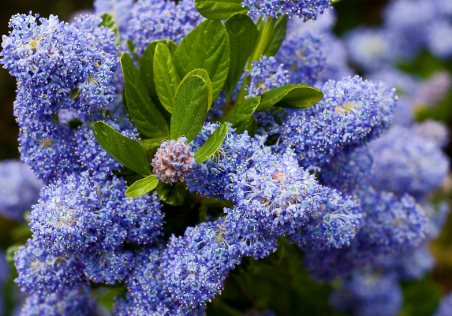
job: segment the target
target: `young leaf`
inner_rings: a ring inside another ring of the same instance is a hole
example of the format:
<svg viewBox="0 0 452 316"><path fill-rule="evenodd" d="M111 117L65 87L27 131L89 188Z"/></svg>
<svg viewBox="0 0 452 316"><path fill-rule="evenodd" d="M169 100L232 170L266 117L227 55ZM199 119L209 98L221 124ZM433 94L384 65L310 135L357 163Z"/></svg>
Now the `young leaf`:
<svg viewBox="0 0 452 316"><path fill-rule="evenodd" d="M155 50L154 61L153 60L154 68L154 73L155 85L158 97L160 101L163 106L168 112L172 113L174 98L177 89L180 83L180 79L174 65L172 56L170 51L167 45L163 43L158 43Z"/></svg>
<svg viewBox="0 0 452 316"><path fill-rule="evenodd" d="M214 155L223 142L224 139L227 134L229 126L227 123L223 123L218 127L212 135L210 135L206 142L202 146L196 153L194 156L197 165L209 159L213 155Z"/></svg>
<svg viewBox="0 0 452 316"><path fill-rule="evenodd" d="M307 84L301 83L302 84L297 84L295 88L282 98L281 101L276 104L277 106L296 109L297 108L302 108L309 107L319 102L323 97L322 91L313 87L308 86Z"/></svg>
<svg viewBox="0 0 452 316"><path fill-rule="evenodd" d="M195 0L195 6L202 16L212 20L226 20L231 16L238 13L247 14L248 8L242 6L242 0Z"/></svg>
<svg viewBox="0 0 452 316"><path fill-rule="evenodd" d="M249 121L259 104L262 97L259 96L257 97L247 99L242 103L235 107L224 116L221 118L220 122L230 122L235 129L236 127L236 133L240 134L244 132Z"/></svg>
<svg viewBox="0 0 452 316"><path fill-rule="evenodd" d="M228 74L229 62L229 41L225 26L221 21L206 20L200 24L185 37L177 48L174 57L174 62L180 78L186 76L190 71L201 68L206 70L212 83L213 91L213 99L215 99L222 89Z"/></svg>
<svg viewBox="0 0 452 316"><path fill-rule="evenodd" d="M157 96L157 92L155 87L154 76L154 66L153 61L154 59L155 49L158 43L163 43L167 45L170 51L172 56L173 56L177 46L175 43L169 40L157 40L150 43L146 48L140 61L140 75L143 82L147 89L150 96L156 101Z"/></svg>
<svg viewBox="0 0 452 316"><path fill-rule="evenodd" d="M136 198L144 195L156 188L159 182L155 175L151 175L135 182L129 187L128 188L125 193L126 196Z"/></svg>
<svg viewBox="0 0 452 316"><path fill-rule="evenodd" d="M210 110L212 103L213 99L212 101L212 84L210 80L209 76L206 71L207 70L201 69L196 69L192 71L186 76L190 76L194 75L199 76L205 80L207 82L209 94L208 105L208 110Z"/></svg>
<svg viewBox="0 0 452 316"><path fill-rule="evenodd" d="M142 175L146 176L151 174L148 160L145 152L138 142L120 134L108 125L103 122L96 122L94 125L94 134L98 142L106 152L110 154L114 159L126 167Z"/></svg>
<svg viewBox="0 0 452 316"><path fill-rule="evenodd" d="M121 58L121 64L124 77L126 98L129 112L135 124L144 135L153 138L163 137L169 134L169 128L164 118L154 105L143 83L140 78L140 72L135 66L132 60L128 54L124 53Z"/></svg>
<svg viewBox="0 0 452 316"><path fill-rule="evenodd" d="M139 143L144 150L146 151L160 146L162 142L165 138L163 137L164 138L149 139L143 140L139 142Z"/></svg>
<svg viewBox="0 0 452 316"><path fill-rule="evenodd" d="M230 62L228 75L225 83L224 90L229 93L234 89L242 74L246 63L249 57L253 51L258 37L258 32L256 27L252 20L248 16L241 14L236 14L227 20L225 25L229 36L230 50Z"/></svg>
<svg viewBox="0 0 452 316"><path fill-rule="evenodd" d="M114 19L110 14L106 13L101 16L102 20L102 22L98 25L100 26L104 26L108 28L114 33L115 33L116 37L114 44L117 46L120 46L120 38L119 29Z"/></svg>
<svg viewBox="0 0 452 316"><path fill-rule="evenodd" d="M287 26L287 22L288 20L287 16L282 16L277 19L272 35L272 37L264 54L264 55L269 56L275 56L278 51L286 35Z"/></svg>
<svg viewBox="0 0 452 316"><path fill-rule="evenodd" d="M174 206L181 206L185 204L189 204L190 197L191 193L187 190L186 186L187 186L185 182L178 182L172 185L161 182L157 186L156 190L158 197L165 203Z"/></svg>
<svg viewBox="0 0 452 316"><path fill-rule="evenodd" d="M187 75L182 81L176 93L172 117L171 118L171 138L176 139L183 135L191 142L199 133L204 123L208 107L209 93L208 84L204 78L194 75Z"/></svg>
<svg viewBox="0 0 452 316"><path fill-rule="evenodd" d="M261 97L261 102L255 111L264 111L269 109L275 105L282 107L291 108L299 108L308 107L313 105L320 101L323 97L323 93L318 89L309 86L306 84L302 83L297 85L293 85L289 84L269 91L265 93Z"/></svg>

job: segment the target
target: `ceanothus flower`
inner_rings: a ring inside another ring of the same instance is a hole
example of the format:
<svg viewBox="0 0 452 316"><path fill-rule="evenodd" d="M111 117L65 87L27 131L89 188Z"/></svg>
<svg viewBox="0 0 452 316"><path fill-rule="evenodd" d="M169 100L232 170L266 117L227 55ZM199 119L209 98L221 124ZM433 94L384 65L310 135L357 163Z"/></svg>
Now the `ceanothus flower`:
<svg viewBox="0 0 452 316"><path fill-rule="evenodd" d="M355 274L349 279L342 282L341 288L334 290L331 295L329 303L335 309L341 312L349 313L354 316L394 316L398 314L402 307L403 298L402 291L396 279L391 275L380 275L367 272Z"/></svg>
<svg viewBox="0 0 452 316"><path fill-rule="evenodd" d="M374 160L373 171L368 182L376 189L382 191L390 191L402 197L406 192L419 200L425 197L442 184L448 173L450 163L448 157L442 152L440 147L434 141L417 136L416 130L399 126L394 126L385 134L368 145L371 154Z"/></svg>
<svg viewBox="0 0 452 316"><path fill-rule="evenodd" d="M449 142L449 131L447 127L444 123L429 119L413 126L416 135L420 137L428 140L434 143L439 147L444 148Z"/></svg>
<svg viewBox="0 0 452 316"><path fill-rule="evenodd" d="M323 34L316 32L306 32L301 28L300 30L291 32L284 40L276 56L276 60L282 64L283 64L289 75L290 81L291 84L305 83L311 85L315 84L326 67L326 48L325 43L323 40Z"/></svg>
<svg viewBox="0 0 452 316"><path fill-rule="evenodd" d="M184 177L189 171L195 167L196 162L193 156L195 155L191 152L185 136L181 136L177 140L163 141L158 149L152 162L156 176L159 180L165 183L174 183L179 181L184 182Z"/></svg>
<svg viewBox="0 0 452 316"><path fill-rule="evenodd" d="M452 309L452 293L449 293L449 294L442 298L438 307L433 315L434 316L450 316L450 313Z"/></svg>
<svg viewBox="0 0 452 316"><path fill-rule="evenodd" d="M318 16L324 13L330 6L330 0L301 0L297 1L291 0L283 0L279 1L267 0L244 0L241 6L247 7L252 15L258 14L262 16L266 21L268 17L275 18L280 15L286 15L289 17L294 17L303 18L303 21L316 20Z"/></svg>
<svg viewBox="0 0 452 316"><path fill-rule="evenodd" d="M268 57L263 55L259 60L252 63L252 69L244 75L251 77L250 81L250 85L245 87L247 91L247 97L255 97L263 94L268 91L279 87L289 83L289 79L287 73L283 64L279 63L273 56Z"/></svg>
<svg viewBox="0 0 452 316"><path fill-rule="evenodd" d="M96 300L91 297L91 291L88 285L75 289L69 289L65 288L60 292L50 294L42 297L34 295L29 296L26 300L24 305L22 308L20 315L25 316L39 316L43 315L50 316L64 316L77 315L92 316L99 315L98 307Z"/></svg>
<svg viewBox="0 0 452 316"><path fill-rule="evenodd" d="M362 80L358 75L352 78L347 77L337 82L331 80L326 82L322 89L325 97L314 106L306 109L286 109L276 115L281 119L282 124L277 123L272 112L264 112L258 116L258 120L265 128L268 135L278 135L279 139L278 149L283 150L288 147L293 148L301 165L306 167L319 166L329 162L332 157L342 150L363 145L383 133L390 124L392 119L392 111L396 104L396 98L394 90L389 88L381 82L377 83Z"/></svg>
<svg viewBox="0 0 452 316"><path fill-rule="evenodd" d="M136 55L142 56L147 46L152 42L159 39L166 39L171 40L177 44L193 29L204 20L204 19L196 9L192 0L182 0L177 3L169 0L138 0L133 6L131 19L128 22L129 26L127 38L133 41L136 48Z"/></svg>
<svg viewBox="0 0 452 316"><path fill-rule="evenodd" d="M134 0L95 0L93 4L94 8L94 12L96 16L101 16L106 13L110 14L114 19L119 29L120 36L126 35L125 34L128 29L131 16L131 12L134 4Z"/></svg>
<svg viewBox="0 0 452 316"><path fill-rule="evenodd" d="M304 248L306 254L305 265L313 278L324 281L351 274L356 269L374 264L376 258L402 252L407 252L420 246L427 237L428 229L428 219L420 206L416 204L412 197L405 195L400 199L391 193L377 192L370 188L355 192L361 203L363 215L362 224L354 239L350 240L350 245L339 249L331 249L324 251L320 251Z"/></svg>
<svg viewBox="0 0 452 316"><path fill-rule="evenodd" d="M31 206L38 201L39 196L39 192L43 185L41 181L37 179L29 167L15 160L8 160L0 162L0 214L9 219L19 221L23 220L24 213L29 210L31 210Z"/></svg>
<svg viewBox="0 0 452 316"><path fill-rule="evenodd" d="M418 106L431 107L437 106L442 100L444 100L448 93L452 83L452 78L448 71L438 71L431 76L425 81L421 83L416 91L414 103L414 106Z"/></svg>

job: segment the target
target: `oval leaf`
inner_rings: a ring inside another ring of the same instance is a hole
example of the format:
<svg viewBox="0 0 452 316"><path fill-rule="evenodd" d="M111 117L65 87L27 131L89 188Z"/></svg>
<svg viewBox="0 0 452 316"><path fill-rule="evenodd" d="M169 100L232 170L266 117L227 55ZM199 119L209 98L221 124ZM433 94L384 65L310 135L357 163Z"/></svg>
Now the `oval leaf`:
<svg viewBox="0 0 452 316"><path fill-rule="evenodd" d="M208 108L209 93L208 84L203 77L195 75L187 75L182 81L176 93L174 104L173 114L171 118L171 138L176 139L183 135L191 142L199 133L204 123Z"/></svg>
<svg viewBox="0 0 452 316"><path fill-rule="evenodd" d="M128 109L133 121L140 131L145 135L152 138L156 138L165 136L169 134L169 128L163 116L157 109L150 98L147 90L140 78L140 72L135 66L131 58L128 54L124 53L121 58L121 64L124 77L125 87L125 91Z"/></svg>
<svg viewBox="0 0 452 316"><path fill-rule="evenodd" d="M154 61L153 60L154 68L154 73L155 85L158 97L160 101L163 106L168 112L172 113L173 104L176 91L180 83L179 77L174 65L172 56L168 46L163 43L158 43L155 50Z"/></svg>
<svg viewBox="0 0 452 316"><path fill-rule="evenodd" d="M187 190L187 186L185 182L178 182L172 185L160 182L156 189L157 194L162 201L167 204L174 206L180 206L186 204L190 198L191 193Z"/></svg>
<svg viewBox="0 0 452 316"><path fill-rule="evenodd" d="M281 107L297 109L295 108L302 108L309 107L319 102L323 97L322 91L313 87L308 86L307 84L302 83L297 85L296 84L296 88L292 90L286 95L276 105Z"/></svg>
<svg viewBox="0 0 452 316"><path fill-rule="evenodd" d="M239 134L244 132L249 121L256 109L259 105L261 98L260 96L256 97L247 99L242 103L235 107L224 116L221 118L220 122L230 122L235 129L236 127L236 133Z"/></svg>
<svg viewBox="0 0 452 316"><path fill-rule="evenodd" d="M103 122L96 122L93 129L96 139L103 149L113 157L117 161L126 167L142 175L146 176L151 174L148 160L145 151L138 142L134 140L122 135L111 127Z"/></svg>
<svg viewBox="0 0 452 316"><path fill-rule="evenodd" d="M225 25L229 36L230 50L230 62L228 74L225 84L224 90L229 93L235 88L242 74L247 61L254 49L258 38L258 31L252 20L248 16L241 14L237 14L228 19Z"/></svg>
<svg viewBox="0 0 452 316"><path fill-rule="evenodd" d="M223 142L223 141L227 134L229 126L227 123L223 123L217 128L213 134L209 136L207 140L197 152L194 156L197 165L204 162L214 155Z"/></svg>
<svg viewBox="0 0 452 316"><path fill-rule="evenodd" d="M265 92L261 97L261 101L259 105L256 110L257 111L264 111L269 109L277 103L286 95L292 90L294 89L295 85L288 84L290 85L285 85L269 91Z"/></svg>
<svg viewBox="0 0 452 316"><path fill-rule="evenodd" d="M209 76L206 71L207 70L201 69L197 69L195 70L194 70L188 74L187 75L187 76L196 75L201 77L207 82L209 93L208 106L208 110L210 110L212 103L212 84L210 80Z"/></svg>
<svg viewBox="0 0 452 316"><path fill-rule="evenodd" d="M157 92L155 87L154 76L154 68L153 61L154 59L155 49L158 43L163 43L167 45L170 51L173 56L177 46L174 42L168 40L157 40L150 43L146 48L140 61L140 76L143 82L147 89L149 94L154 101L157 97Z"/></svg>
<svg viewBox="0 0 452 316"><path fill-rule="evenodd" d="M133 198L142 196L146 194L156 188L159 182L155 175L151 175L135 182L126 190L125 195L129 197L133 197Z"/></svg>
<svg viewBox="0 0 452 316"><path fill-rule="evenodd" d="M195 0L195 6L200 13L205 17L212 20L225 20L234 14L241 13L246 15L248 8L242 6L242 0Z"/></svg>
<svg viewBox="0 0 452 316"><path fill-rule="evenodd" d="M206 70L212 83L213 93L213 99L215 99L222 89L228 74L229 62L229 41L225 26L221 21L206 20L200 24L185 37L177 48L174 57L174 62L180 78L184 77L193 70L202 68Z"/></svg>

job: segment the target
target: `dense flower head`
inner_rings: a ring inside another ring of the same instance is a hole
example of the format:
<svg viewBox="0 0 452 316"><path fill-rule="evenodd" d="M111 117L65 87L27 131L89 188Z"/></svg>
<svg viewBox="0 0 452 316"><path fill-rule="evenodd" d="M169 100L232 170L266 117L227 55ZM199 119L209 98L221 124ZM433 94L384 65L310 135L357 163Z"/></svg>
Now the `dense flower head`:
<svg viewBox="0 0 452 316"><path fill-rule="evenodd" d="M284 39L284 40L276 56L276 60L282 64L283 64L289 75L290 81L293 84L304 83L312 85L316 83L326 66L326 48L325 43L323 40L323 34L316 32L303 32L302 29L291 33Z"/></svg>
<svg viewBox="0 0 452 316"><path fill-rule="evenodd" d="M93 316L98 315L98 310L97 303L94 299L90 297L90 290L88 286L85 286L78 289L65 289L61 292L57 293L53 293L43 297L32 295L27 298L20 315L25 316L38 316L42 315L51 316L65 316L76 315Z"/></svg>
<svg viewBox="0 0 452 316"><path fill-rule="evenodd" d="M449 142L449 131L446 125L442 122L436 121L430 119L422 122L414 126L414 130L417 136L429 140L434 143L439 147L444 148Z"/></svg>
<svg viewBox="0 0 452 316"><path fill-rule="evenodd" d="M452 41L448 35L452 32L452 23L446 19L435 21L430 27L427 36L427 44L429 51L431 51L433 55L441 59L445 59L446 60L452 57Z"/></svg>
<svg viewBox="0 0 452 316"><path fill-rule="evenodd" d="M164 140L158 149L152 161L152 164L154 168L154 172L159 180L165 183L174 183L179 181L183 182L186 174L195 167L196 162L190 149L185 136L181 136L176 140L172 140L168 141Z"/></svg>
<svg viewBox="0 0 452 316"><path fill-rule="evenodd" d="M250 77L250 85L245 87L248 93L246 97L255 97L263 94L268 91L279 87L289 83L289 79L287 73L283 64L279 63L273 56L268 57L263 55L259 60L252 63L252 67L250 71L245 74Z"/></svg>
<svg viewBox="0 0 452 316"><path fill-rule="evenodd" d="M369 180L370 184L380 191L389 191L401 196L407 193L418 199L421 199L440 186L446 178L449 168L449 159L441 150L437 144L429 139L417 136L416 129L394 126L384 135L369 144L369 149L374 161L373 172Z"/></svg>
<svg viewBox="0 0 452 316"><path fill-rule="evenodd" d="M288 109L276 115L282 120L282 124L277 124L270 111L260 116L259 121L266 127L266 131L271 135L279 135L279 148L289 147L293 148L298 156L299 162L304 166L318 166L329 162L330 158L346 148L360 146L375 138L385 131L391 122L393 109L396 104L396 96L394 90L389 88L381 82L377 83L362 80L358 75L353 78L347 77L338 82L330 80L323 87L324 98L318 103L310 108L293 110Z"/></svg>
<svg viewBox="0 0 452 316"><path fill-rule="evenodd" d="M94 0L93 6L95 15L101 16L106 13L110 14L114 19L119 29L121 36L126 33L131 16L131 12L133 7L134 1L132 0Z"/></svg>
<svg viewBox="0 0 452 316"><path fill-rule="evenodd" d="M416 204L413 198L407 195L403 196L400 200L394 195L386 192L377 192L370 188L357 192L363 212L363 223L355 238L351 240L350 245L346 247L324 251L315 251L307 249L305 264L313 277L320 280L331 280L339 276L347 276L357 268L362 268L367 265L374 264L376 258L386 255L409 251L421 245L427 236L428 230L428 219L420 206Z"/></svg>
<svg viewBox="0 0 452 316"><path fill-rule="evenodd" d="M51 119L51 115L61 109L72 109L83 115L105 109L111 101L115 90L112 84L113 74L118 62L118 49L113 45L115 37L114 33L107 28L99 25L101 21L100 17L90 16L78 17L72 25L59 21L57 17L52 15L48 19L40 18L38 25L37 16L19 14L12 17L10 25L13 29L9 36L3 36L2 49L2 65L17 79L18 89L22 94L15 103L15 114L18 118L19 125L25 124L25 119Z"/></svg>
<svg viewBox="0 0 452 316"><path fill-rule="evenodd" d="M138 0L133 6L131 19L128 21L129 27L127 38L133 41L136 48L136 54L141 57L150 42L160 39L166 39L174 41L177 44L194 28L204 19L196 9L192 0L182 0L177 3L169 0Z"/></svg>
<svg viewBox="0 0 452 316"><path fill-rule="evenodd" d="M39 192L43 185L41 181L37 179L29 167L15 160L8 160L0 162L0 214L5 217L14 220L21 221L26 211L31 210L31 206L38 201L39 196Z"/></svg>
<svg viewBox="0 0 452 316"><path fill-rule="evenodd" d="M446 71L438 71L431 76L426 80L420 84L418 88L414 97L414 106L418 106L431 107L437 106L447 95L452 84L452 76Z"/></svg>
<svg viewBox="0 0 452 316"><path fill-rule="evenodd" d="M402 306L403 298L402 291L396 279L391 275L379 275L367 272L354 274L350 279L343 282L341 287L332 293L330 299L330 305L337 310L341 312L346 312L356 316L396 316L400 311Z"/></svg>
<svg viewBox="0 0 452 316"><path fill-rule="evenodd" d="M187 183L187 187L191 192L195 191L202 196L218 197L223 198L226 187L229 183L228 174L241 170L243 164L247 164L249 159L255 152L264 150L263 143L266 139L257 137L251 138L246 130L243 134L236 134L234 128L230 127L223 141L216 154L204 162L195 166L189 173L185 179ZM205 123L201 131L190 145L193 152L196 152L218 128L219 124Z"/></svg>
<svg viewBox="0 0 452 316"><path fill-rule="evenodd" d="M288 0L277 1L269 0L244 0L241 6L247 7L250 11L251 14L258 14L264 17L265 21L268 17L275 18L280 15L286 15L290 17L294 17L303 18L303 21L316 20L318 16L324 13L330 6L330 0L298 0L300 1Z"/></svg>

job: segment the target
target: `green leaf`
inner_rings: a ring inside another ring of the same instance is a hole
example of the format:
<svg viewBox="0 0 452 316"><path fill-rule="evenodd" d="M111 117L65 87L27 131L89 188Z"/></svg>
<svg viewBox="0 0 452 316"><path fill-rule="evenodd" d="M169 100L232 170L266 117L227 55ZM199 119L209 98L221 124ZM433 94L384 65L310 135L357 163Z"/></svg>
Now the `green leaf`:
<svg viewBox="0 0 452 316"><path fill-rule="evenodd" d="M14 267L14 255L19 249L22 245L20 244L15 244L10 246L9 246L6 251L6 259L9 264L13 269Z"/></svg>
<svg viewBox="0 0 452 316"><path fill-rule="evenodd" d="M158 43L163 43L167 45L172 55L173 56L177 46L175 43L169 40L157 40L150 43L146 48L140 61L140 75L143 82L147 89L150 96L155 100L158 98L157 93L155 86L154 75L154 66L153 61L154 59L155 49Z"/></svg>
<svg viewBox="0 0 452 316"><path fill-rule="evenodd" d="M135 182L129 187L128 188L125 193L128 197L132 197L134 198L142 196L146 194L156 188L159 183L159 181L156 177L155 175L151 175Z"/></svg>
<svg viewBox="0 0 452 316"><path fill-rule="evenodd" d="M236 127L236 133L240 134L244 132L249 121L256 109L259 105L261 98L260 96L256 97L247 99L242 103L235 107L224 116L221 118L220 122L230 122L235 129Z"/></svg>
<svg viewBox="0 0 452 316"><path fill-rule="evenodd" d="M268 45L267 49L265 51L264 55L269 56L275 56L278 51L286 35L287 26L287 22L288 20L287 16L283 16L278 18L275 25L270 42Z"/></svg>
<svg viewBox="0 0 452 316"><path fill-rule="evenodd" d="M134 140L122 135L111 127L103 122L96 122L94 125L94 136L103 149L113 157L117 161L126 167L142 175L147 176L151 174L148 160L145 151L138 142Z"/></svg>
<svg viewBox="0 0 452 316"><path fill-rule="evenodd" d="M116 36L115 42L113 43L117 46L120 46L120 38L119 29L114 19L110 14L106 13L101 16L102 20L102 22L98 25L100 26L104 26L110 29Z"/></svg>
<svg viewBox="0 0 452 316"><path fill-rule="evenodd" d="M288 94L284 96L280 102L275 105L287 108L293 108L293 109L309 107L319 102L323 97L322 91L313 87L308 86L307 84L302 83L296 85L295 89L291 90Z"/></svg>
<svg viewBox="0 0 452 316"><path fill-rule="evenodd" d="M213 99L215 99L222 89L228 74L229 62L229 41L225 26L221 21L206 20L200 24L185 37L177 48L174 57L174 62L180 78L185 77L190 71L201 68L206 70L212 83L213 91Z"/></svg>
<svg viewBox="0 0 452 316"><path fill-rule="evenodd" d="M248 8L242 6L242 0L195 0L195 6L200 13L205 17L212 20L226 20L231 16L238 13L246 14L248 12Z"/></svg>
<svg viewBox="0 0 452 316"><path fill-rule="evenodd" d="M213 134L209 136L207 140L197 152L194 156L195 160L197 165L204 162L214 155L223 142L223 141L227 134L229 127L227 123L223 123L217 128Z"/></svg>
<svg viewBox="0 0 452 316"><path fill-rule="evenodd" d="M121 64L123 72L125 85L125 91L127 102L129 112L135 124L144 135L153 138L163 137L169 134L169 128L164 118L155 106L150 98L146 88L141 80L139 71L135 66L132 60L128 54L124 53L121 58Z"/></svg>
<svg viewBox="0 0 452 316"><path fill-rule="evenodd" d="M127 46L129 50L129 51L133 57L133 58L139 62L140 62L141 58L136 55L136 47L133 42L133 41L129 39L128 41L127 39Z"/></svg>
<svg viewBox="0 0 452 316"><path fill-rule="evenodd" d="M156 147L159 147L161 144L164 139L165 141L165 137L161 137L163 138L149 139L143 140L139 142L139 143L144 150L146 151Z"/></svg>
<svg viewBox="0 0 452 316"><path fill-rule="evenodd" d="M269 109L275 105L288 108L299 108L308 107L313 105L320 101L323 97L323 93L319 90L315 88L309 86L306 84L302 83L297 85L293 85L289 84L269 91L265 93L261 96L261 102L255 111L264 111Z"/></svg>
<svg viewBox="0 0 452 316"><path fill-rule="evenodd" d="M177 89L180 83L180 79L174 65L172 56L168 46L163 43L158 43L155 50L154 61L153 60L154 67L155 85L158 97L160 101L163 106L168 112L172 113L174 98Z"/></svg>
<svg viewBox="0 0 452 316"><path fill-rule="evenodd" d="M225 25L229 36L230 50L230 62L228 75L224 87L225 91L229 93L234 89L242 74L247 61L254 49L258 38L258 31L252 20L248 16L241 14L236 14L227 20Z"/></svg>
<svg viewBox="0 0 452 316"><path fill-rule="evenodd" d="M194 75L199 76L205 80L207 82L209 94L208 105L208 110L210 110L212 103L213 99L211 98L213 97L212 94L212 84L210 80L209 76L206 71L207 70L201 69L196 69L192 71L186 76L190 76Z"/></svg>
<svg viewBox="0 0 452 316"><path fill-rule="evenodd" d="M171 138L176 139L183 135L191 142L199 133L204 123L208 108L209 93L208 84L203 77L195 75L187 75L182 81L176 93L173 114L171 118Z"/></svg>
<svg viewBox="0 0 452 316"><path fill-rule="evenodd" d="M76 100L80 94L82 92L77 88L76 88L72 90L71 93L71 98L72 100Z"/></svg>
<svg viewBox="0 0 452 316"><path fill-rule="evenodd" d="M160 182L156 189L157 194L162 201L167 204L174 206L180 206L186 204L189 199L191 194L186 188L186 182L178 182L173 185L167 184Z"/></svg>

